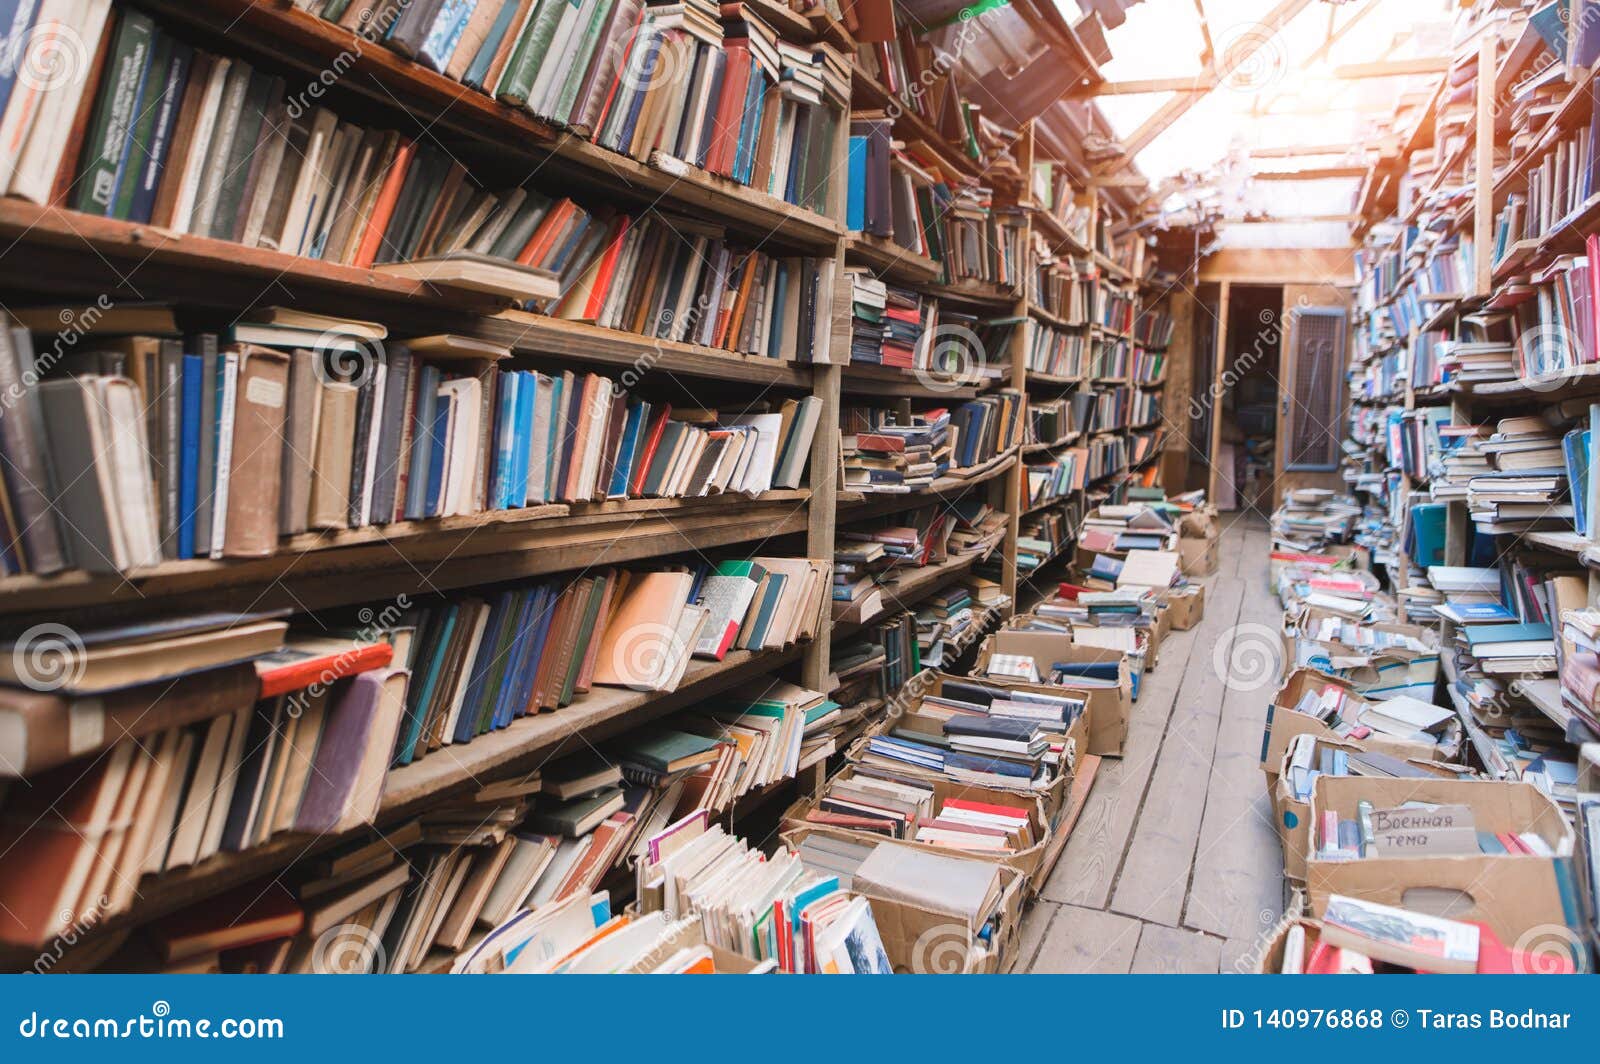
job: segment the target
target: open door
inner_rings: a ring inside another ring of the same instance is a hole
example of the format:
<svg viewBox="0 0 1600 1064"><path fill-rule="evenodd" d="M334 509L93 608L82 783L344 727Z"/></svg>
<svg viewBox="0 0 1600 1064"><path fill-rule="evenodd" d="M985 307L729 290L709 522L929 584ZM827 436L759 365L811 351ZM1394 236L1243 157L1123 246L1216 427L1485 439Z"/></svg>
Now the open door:
<svg viewBox="0 0 1600 1064"><path fill-rule="evenodd" d="M1285 285L1283 292L1283 318L1288 332L1281 347L1273 504L1276 508L1286 491L1307 487L1341 490L1340 460L1347 399L1344 373L1348 358L1350 290L1332 285Z"/></svg>

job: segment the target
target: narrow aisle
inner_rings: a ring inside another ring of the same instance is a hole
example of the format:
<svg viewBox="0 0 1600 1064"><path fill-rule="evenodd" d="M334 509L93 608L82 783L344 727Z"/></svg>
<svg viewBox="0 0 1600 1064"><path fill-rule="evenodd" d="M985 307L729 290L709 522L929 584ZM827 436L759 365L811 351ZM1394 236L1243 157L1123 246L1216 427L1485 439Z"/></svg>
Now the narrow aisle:
<svg viewBox="0 0 1600 1064"><path fill-rule="evenodd" d="M1222 532L1220 572L1206 579L1206 617L1196 629L1170 634L1134 708L1125 758L1104 760L1086 806L1057 868L1025 920L1017 971L1061 973L1248 971L1253 949L1281 913L1281 862L1258 760L1268 697L1278 682L1280 611L1267 583L1268 529L1263 519L1236 517Z"/></svg>

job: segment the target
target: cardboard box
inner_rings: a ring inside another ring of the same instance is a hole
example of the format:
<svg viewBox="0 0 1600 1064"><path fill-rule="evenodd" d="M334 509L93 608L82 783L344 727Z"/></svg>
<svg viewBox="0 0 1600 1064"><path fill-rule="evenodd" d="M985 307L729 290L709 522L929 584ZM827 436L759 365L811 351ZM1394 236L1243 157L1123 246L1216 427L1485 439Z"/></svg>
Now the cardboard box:
<svg viewBox="0 0 1600 1064"><path fill-rule="evenodd" d="M1167 608L1162 612L1168 619L1171 629L1175 631L1185 631L1193 629L1204 619L1205 589L1203 585L1191 584L1184 588L1175 589L1167 595Z"/></svg>
<svg viewBox="0 0 1600 1064"><path fill-rule="evenodd" d="M986 676L988 661L997 653L1025 655L1034 658L1044 676L1048 676L1054 662L1119 662L1117 687L1099 688L1048 688L1052 690L1080 690L1090 696L1090 726L1089 753L1101 756L1121 756L1131 715L1133 679L1127 656L1072 644L1069 636L1004 629L988 637L980 648L974 667L974 676L1005 686L1030 686L1026 683Z"/></svg>
<svg viewBox="0 0 1600 1064"><path fill-rule="evenodd" d="M1411 636L1428 648L1419 652L1403 647L1391 647L1375 650L1302 638L1292 640L1290 659L1298 666L1308 666L1347 681L1353 690L1379 701L1405 693L1431 702L1440 667L1437 637L1431 630L1412 625L1393 623L1375 623L1362 626L1368 629Z"/></svg>
<svg viewBox="0 0 1600 1064"><path fill-rule="evenodd" d="M1370 856L1354 860L1331 860L1318 857L1313 836L1307 847L1307 882L1313 916L1323 916L1330 896L1336 894L1488 926L1503 942L1514 945L1535 928L1568 926L1568 912L1580 905L1573 862L1574 834L1554 802L1530 784L1518 782L1342 778L1318 777L1309 808L1313 825L1327 809L1346 819L1355 819L1361 799L1379 809L1392 808L1407 802L1466 806L1472 811L1477 831L1537 833L1559 857L1499 854Z"/></svg>
<svg viewBox="0 0 1600 1064"><path fill-rule="evenodd" d="M701 921L681 921L676 930L667 936L655 947L619 972L619 974L648 974L683 949L708 946L711 952L717 974L746 974L753 970L760 962L707 942Z"/></svg>
<svg viewBox="0 0 1600 1064"><path fill-rule="evenodd" d="M1306 944L1302 964L1309 959L1320 938L1321 922L1305 917L1289 917L1280 921L1271 932L1267 941L1255 960L1254 974L1282 975L1285 947L1291 927L1298 926L1304 929Z"/></svg>
<svg viewBox="0 0 1600 1064"><path fill-rule="evenodd" d="M1181 570L1184 575L1191 578L1209 576L1216 572L1220 565L1219 540L1212 538L1181 538L1179 542L1179 551L1181 562Z"/></svg>
<svg viewBox="0 0 1600 1064"><path fill-rule="evenodd" d="M1025 877L1031 877L1040 866L1052 836L1052 826L1042 797L941 778L927 780L933 790L935 811L946 798L957 798L1027 811L1034 844L1016 853L988 855L906 840L908 844L942 853L954 852L1014 868ZM881 840L881 835L828 825L816 825L806 820L807 814L818 807L819 796L803 796L787 808L782 816L782 830L787 831L804 827L821 827L840 831L857 840ZM846 767L832 779L849 779L855 772L854 767ZM1042 882L1028 882L1025 886L1033 894L1043 887Z"/></svg>
<svg viewBox="0 0 1600 1064"><path fill-rule="evenodd" d="M1287 773L1290 753L1287 743L1275 781L1270 787L1275 826L1283 852L1284 876L1298 885L1304 886L1306 870L1306 854L1310 836L1310 801L1298 798L1293 791ZM1456 779L1469 770L1420 757L1402 757L1407 761L1433 773L1440 779ZM1387 750L1379 751L1365 742L1318 737L1315 741L1315 756L1319 756L1322 749L1331 747L1349 752L1361 752L1369 750L1403 756Z"/></svg>
<svg viewBox="0 0 1600 1064"><path fill-rule="evenodd" d="M1210 504L1204 504L1185 514L1178 520L1178 530L1181 538L1218 539L1220 534L1219 515L1216 507Z"/></svg>
<svg viewBox="0 0 1600 1064"><path fill-rule="evenodd" d="M1290 742L1297 735L1307 732L1332 741L1351 741L1340 736L1318 718L1298 711L1294 708L1306 693L1319 691L1331 683L1344 689L1354 705L1364 707L1373 703L1353 691L1349 683L1311 669L1302 668L1293 671L1280 687L1267 711L1263 735L1261 768L1266 778L1269 795L1275 786L1283 758ZM1453 761L1460 749L1460 724L1452 724L1438 744L1429 744L1375 734L1359 741L1362 749L1380 752L1405 759L1417 758L1445 762Z"/></svg>
<svg viewBox="0 0 1600 1064"><path fill-rule="evenodd" d="M1024 879L1016 870L1002 865L1000 869L1003 885L995 928L986 944L958 918L902 901L857 892L868 898L881 939L896 974L998 974L1015 962L1021 931ZM855 840L854 834L827 827L809 826L785 831L781 838L792 849L797 849L806 836L819 835ZM942 854L963 859L973 859L956 851L941 850ZM908 844L892 840L880 840L878 845L899 846Z"/></svg>

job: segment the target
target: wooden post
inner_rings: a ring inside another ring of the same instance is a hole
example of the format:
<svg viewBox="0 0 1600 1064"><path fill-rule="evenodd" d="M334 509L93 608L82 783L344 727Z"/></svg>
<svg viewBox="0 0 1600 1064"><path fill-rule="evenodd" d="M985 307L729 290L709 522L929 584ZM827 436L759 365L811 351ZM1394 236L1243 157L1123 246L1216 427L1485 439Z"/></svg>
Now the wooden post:
<svg viewBox="0 0 1600 1064"><path fill-rule="evenodd" d="M1494 243L1493 173L1494 151L1494 100L1496 73L1496 38L1494 34L1484 34L1479 46L1475 138L1474 239L1475 295L1487 297L1492 287L1492 257L1490 253Z"/></svg>
<svg viewBox="0 0 1600 1064"><path fill-rule="evenodd" d="M1214 352L1213 379L1208 399L1211 405L1210 414L1210 436L1207 463L1210 472L1208 481L1207 502L1213 505L1218 505L1218 469L1217 465L1221 440L1221 406L1223 398L1223 380L1228 361L1227 355L1228 323L1230 296L1230 282L1224 279L1220 284L1216 341Z"/></svg>

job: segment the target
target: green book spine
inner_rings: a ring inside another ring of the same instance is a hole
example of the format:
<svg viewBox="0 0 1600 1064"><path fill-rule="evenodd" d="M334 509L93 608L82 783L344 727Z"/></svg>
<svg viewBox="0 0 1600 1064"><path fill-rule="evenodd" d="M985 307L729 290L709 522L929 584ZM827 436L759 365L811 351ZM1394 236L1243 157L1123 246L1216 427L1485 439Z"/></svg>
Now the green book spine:
<svg viewBox="0 0 1600 1064"><path fill-rule="evenodd" d="M565 6L565 0L542 0L524 35L518 43L502 75L496 94L499 99L513 106L523 106L526 102Z"/></svg>
<svg viewBox="0 0 1600 1064"><path fill-rule="evenodd" d="M330 0L322 9L320 18L330 21L338 21L343 15L349 6L350 0Z"/></svg>
<svg viewBox="0 0 1600 1064"><path fill-rule="evenodd" d="M244 189L250 175L252 159L257 149L266 112L273 103L275 84L280 90L277 94L281 100L281 85L274 77L260 71L253 71L250 76L223 180L218 193L218 202L212 219L211 236L229 240L237 225Z"/></svg>
<svg viewBox="0 0 1600 1064"><path fill-rule="evenodd" d="M115 202L118 171L136 119L139 93L148 68L155 26L150 17L132 10L123 13L118 25L107 71L109 75L101 87L85 150L85 155L73 202L74 209L104 216L109 214Z"/></svg>
<svg viewBox="0 0 1600 1064"><path fill-rule="evenodd" d="M127 219L131 216L133 200L139 189L141 176L152 153L151 145L154 129L161 112L161 99L169 69L174 59L175 40L169 35L158 30L154 34L145 71L141 79L141 90L135 102L135 123L131 132L132 144L125 153L116 178L115 199L110 211L112 217Z"/></svg>
<svg viewBox="0 0 1600 1064"><path fill-rule="evenodd" d="M566 706L574 696L574 687L585 656L585 651L593 635L607 579L604 575L596 577L588 599L580 626L578 643L562 685L561 704Z"/></svg>
<svg viewBox="0 0 1600 1064"><path fill-rule="evenodd" d="M600 0L591 10L589 21L585 26L577 46L577 53L552 110L552 117L560 121L567 122L571 120L570 113L582 84L603 31L607 25L616 0Z"/></svg>
<svg viewBox="0 0 1600 1064"><path fill-rule="evenodd" d="M485 633L485 644L493 647L491 663L476 706L464 707L463 714L471 713L474 721L474 735L485 734L492 726L492 711L506 678L506 672L511 663L511 649L516 636L516 620L527 591L518 591L511 594L505 602L495 629Z"/></svg>

